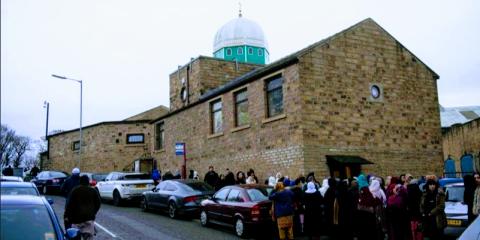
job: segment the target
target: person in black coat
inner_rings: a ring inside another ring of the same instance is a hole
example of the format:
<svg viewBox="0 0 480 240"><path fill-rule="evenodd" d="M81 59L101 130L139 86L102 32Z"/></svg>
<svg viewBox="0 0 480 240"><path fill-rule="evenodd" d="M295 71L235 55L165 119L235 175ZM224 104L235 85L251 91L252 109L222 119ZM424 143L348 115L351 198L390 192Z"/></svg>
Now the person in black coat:
<svg viewBox="0 0 480 240"><path fill-rule="evenodd" d="M73 169L72 170L72 175L65 180L62 185L60 190L62 195L65 197L69 197L68 196L72 190L74 188L80 184L80 172L79 168L75 168Z"/></svg>
<svg viewBox="0 0 480 240"><path fill-rule="evenodd" d="M101 204L100 198L96 190L89 186L89 177L85 175L80 177L80 185L74 188L70 193L66 201L64 216L65 227L68 228L71 226L78 228L80 233L84 239L92 239L95 233L94 222L96 215L100 208Z"/></svg>
<svg viewBox="0 0 480 240"><path fill-rule="evenodd" d="M213 166L209 166L209 171L205 174L204 181L206 183L215 188L217 187L219 180L219 175L214 171L214 167Z"/></svg>
<svg viewBox="0 0 480 240"><path fill-rule="evenodd" d="M312 181L307 184L307 190L304 192L303 199L305 210L304 227L304 231L306 235L307 235L309 239L316 238L320 237L320 233L322 214L321 204L322 202L322 197L320 193L316 188L315 184Z"/></svg>
<svg viewBox="0 0 480 240"><path fill-rule="evenodd" d="M329 178L328 181L328 185L329 187L325 193L323 201L324 203L325 223L325 227L327 235L332 236L334 233L334 206L337 194L336 190L336 180L333 178Z"/></svg>
<svg viewBox="0 0 480 240"><path fill-rule="evenodd" d="M463 177L464 181L464 201L466 205L467 203L468 209L468 221L469 225L475 218L475 216L473 213L473 205L474 195L476 187L475 178L471 175L466 175Z"/></svg>

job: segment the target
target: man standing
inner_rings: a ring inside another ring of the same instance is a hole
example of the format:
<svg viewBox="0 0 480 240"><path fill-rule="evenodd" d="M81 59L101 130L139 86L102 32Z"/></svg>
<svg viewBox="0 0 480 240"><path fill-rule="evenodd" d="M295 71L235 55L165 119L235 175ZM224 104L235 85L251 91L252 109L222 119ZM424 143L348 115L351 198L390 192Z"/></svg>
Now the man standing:
<svg viewBox="0 0 480 240"><path fill-rule="evenodd" d="M67 224L79 229L80 234L84 240L90 240L94 238L95 232L95 228L94 223L95 217L100 208L101 203L100 198L96 190L89 186L89 177L85 175L80 177L80 185L74 188L68 196L66 203L64 215L65 227L68 228Z"/></svg>
<svg viewBox="0 0 480 240"><path fill-rule="evenodd" d="M217 186L219 179L219 178L218 174L214 171L214 167L213 166L209 166L209 170L206 174L204 178L204 182L215 188Z"/></svg>
<svg viewBox="0 0 480 240"><path fill-rule="evenodd" d="M72 176L68 177L62 185L61 188L61 193L64 197L68 197L69 193L73 190L72 189L79 185L80 176L80 172L79 168L76 168L72 169Z"/></svg>
<svg viewBox="0 0 480 240"><path fill-rule="evenodd" d="M40 171L40 170L35 164L31 170L30 169L30 174L32 177L36 177Z"/></svg>

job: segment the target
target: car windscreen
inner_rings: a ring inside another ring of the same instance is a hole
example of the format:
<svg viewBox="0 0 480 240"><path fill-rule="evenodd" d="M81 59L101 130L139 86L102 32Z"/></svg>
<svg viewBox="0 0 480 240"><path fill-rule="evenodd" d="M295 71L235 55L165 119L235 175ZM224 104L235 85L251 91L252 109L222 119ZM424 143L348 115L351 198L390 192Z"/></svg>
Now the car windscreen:
<svg viewBox="0 0 480 240"><path fill-rule="evenodd" d="M184 185L188 190L193 191L199 191L203 192L208 191L213 191L214 189L209 185L202 182L190 182L192 183L187 183Z"/></svg>
<svg viewBox="0 0 480 240"><path fill-rule="evenodd" d="M448 187L448 185L446 189L447 193L447 197L446 201L455 202L463 202L464 188L463 186L454 186Z"/></svg>
<svg viewBox="0 0 480 240"><path fill-rule="evenodd" d="M123 177L124 180L143 180L152 179L150 175L148 174L125 174Z"/></svg>
<svg viewBox="0 0 480 240"><path fill-rule="evenodd" d="M108 174L93 174L92 177L95 181L104 181L107 175Z"/></svg>
<svg viewBox="0 0 480 240"><path fill-rule="evenodd" d="M57 239L56 233L50 216L45 206L41 205L2 205L1 210L1 224L2 228L1 233L1 240L7 240L40 239Z"/></svg>
<svg viewBox="0 0 480 240"><path fill-rule="evenodd" d="M8 187L2 186L1 189L1 195L32 195L37 196L39 195L37 190L35 188L31 187Z"/></svg>
<svg viewBox="0 0 480 240"><path fill-rule="evenodd" d="M256 202L267 200L268 200L268 197L271 191L271 188L253 188L249 189L246 189L248 195L251 201Z"/></svg>
<svg viewBox="0 0 480 240"><path fill-rule="evenodd" d="M54 178L62 178L67 177L67 175L63 173L59 172L50 172L50 176Z"/></svg>

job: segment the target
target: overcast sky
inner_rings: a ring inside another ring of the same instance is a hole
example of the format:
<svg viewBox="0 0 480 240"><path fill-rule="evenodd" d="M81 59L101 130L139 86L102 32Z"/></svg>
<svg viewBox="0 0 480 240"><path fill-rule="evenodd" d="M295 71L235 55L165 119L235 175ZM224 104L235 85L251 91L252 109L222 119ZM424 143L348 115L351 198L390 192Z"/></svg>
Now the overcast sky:
<svg viewBox="0 0 480 240"><path fill-rule="evenodd" d="M1 123L10 126L19 134L38 139L45 134L46 110L42 107L45 100L50 102L49 130L67 130L79 127L79 83L52 78L51 73L83 80L83 126L105 121L117 121L160 105L169 106L169 74L175 71L178 65L184 65L193 57L212 55L213 39L217 30L231 19L238 17L238 0L203 1L113 0L109 1L87 0L72 1L58 0L1 0ZM268 42L271 62L345 29L370 16L439 75L438 85L439 101L444 106L480 106L480 1L407 0L403 1L265 1L241 0L243 16L256 22L263 28Z"/></svg>

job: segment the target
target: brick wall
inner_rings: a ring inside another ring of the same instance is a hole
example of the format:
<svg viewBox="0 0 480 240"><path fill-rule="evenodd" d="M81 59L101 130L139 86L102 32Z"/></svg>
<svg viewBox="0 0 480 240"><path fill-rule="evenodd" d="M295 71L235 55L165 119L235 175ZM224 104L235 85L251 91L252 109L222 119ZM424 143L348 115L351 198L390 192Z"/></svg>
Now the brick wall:
<svg viewBox="0 0 480 240"><path fill-rule="evenodd" d="M376 164L363 166L365 170L383 175L398 175L407 172L417 175L429 173L441 174L442 164L442 149L436 81L432 73L414 56L392 38L372 20L367 20L356 27L335 36L329 41L314 48L301 58L299 65L302 93L302 122L305 147L305 168L328 174L325 155L358 155ZM378 101L371 98L370 90L372 84L378 85L384 91Z"/></svg>
<svg viewBox="0 0 480 240"><path fill-rule="evenodd" d="M83 138L82 157L80 165L81 171L88 172L100 172L119 171L136 159L149 154L151 135L153 135L152 125L147 122L141 123L125 123L101 124L91 127L83 129ZM73 142L79 140L79 131L74 131L55 135L49 138L49 155L50 159L44 162L44 169L60 170L70 172L76 165L78 157L78 151L73 151ZM126 144L126 135L135 133L144 133L145 144Z"/></svg>

